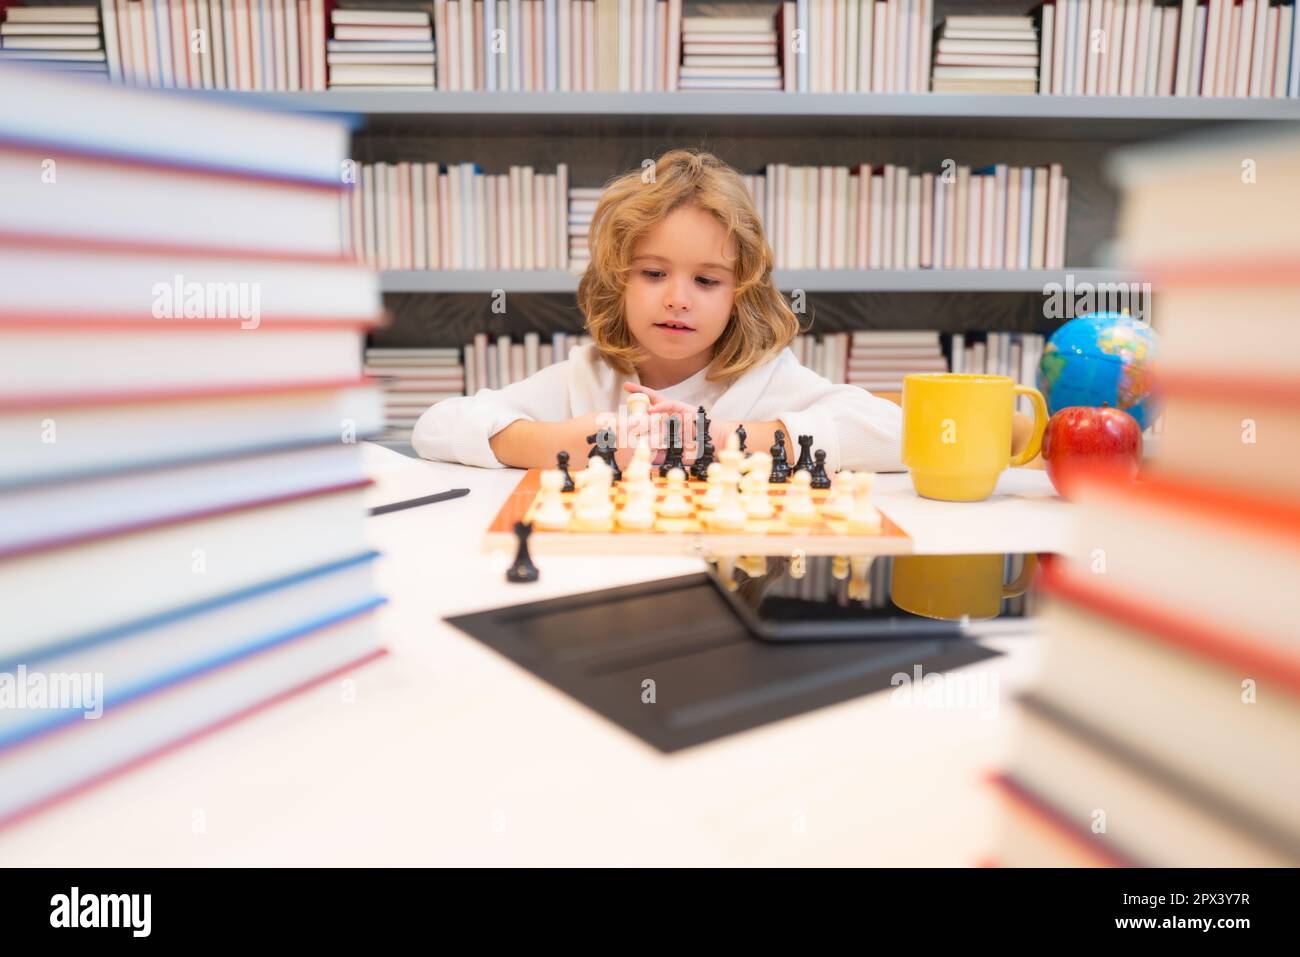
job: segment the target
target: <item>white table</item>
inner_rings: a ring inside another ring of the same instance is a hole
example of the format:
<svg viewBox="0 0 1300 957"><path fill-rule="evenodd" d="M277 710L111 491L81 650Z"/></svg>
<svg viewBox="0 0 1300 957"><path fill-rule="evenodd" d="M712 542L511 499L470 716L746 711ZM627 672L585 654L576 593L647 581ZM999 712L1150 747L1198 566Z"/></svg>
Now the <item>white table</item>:
<svg viewBox="0 0 1300 957"><path fill-rule="evenodd" d="M376 479L371 505L411 498L454 486L471 487L470 496L369 519L373 542L385 553L377 567L378 584L391 601L379 614L387 657L166 756L0 834L0 865L79 866L210 865L781 864L970 865L996 847L999 811L982 779L1015 749L1014 715L1008 699L1032 676L1038 652L1036 637L988 641L1008 654L959 670L962 677L998 691L992 708L905 708L888 692L867 696L665 756L440 620L450 614L698 571L699 559L545 556L540 582L521 586L503 581L508 556L481 553L480 536L521 473L422 462L372 445L365 450ZM922 501L912 494L905 474L881 476L879 506L924 546L950 550L1052 550L1068 546L1072 508L1053 498L1042 472L1012 469L986 504L960 505Z"/></svg>

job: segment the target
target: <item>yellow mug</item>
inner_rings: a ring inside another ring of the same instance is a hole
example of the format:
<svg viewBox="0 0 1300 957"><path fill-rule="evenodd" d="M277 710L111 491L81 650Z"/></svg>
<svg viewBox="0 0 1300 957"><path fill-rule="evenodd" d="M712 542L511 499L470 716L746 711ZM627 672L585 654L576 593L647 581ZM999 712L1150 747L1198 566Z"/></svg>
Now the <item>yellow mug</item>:
<svg viewBox="0 0 1300 957"><path fill-rule="evenodd" d="M1021 573L1010 585L1003 583L1005 556L1000 553L985 554L923 555L901 555L893 560L891 588L891 599L896 606L917 615L942 620L989 620L997 616L1005 599L1023 595L1031 582L1038 563L1036 555L1027 553Z"/></svg>
<svg viewBox="0 0 1300 957"><path fill-rule="evenodd" d="M911 374L904 377L902 400L903 419L902 462L910 469L914 490L923 497L949 501L980 501L992 494L1001 473L1009 465L1024 465L1038 453L1049 416L1043 395L1034 388L1017 385L1011 378L997 375L937 373L933 374ZM1026 395L1035 407L1034 431L1026 448L1017 456L1011 457L1012 430L1015 396Z"/></svg>

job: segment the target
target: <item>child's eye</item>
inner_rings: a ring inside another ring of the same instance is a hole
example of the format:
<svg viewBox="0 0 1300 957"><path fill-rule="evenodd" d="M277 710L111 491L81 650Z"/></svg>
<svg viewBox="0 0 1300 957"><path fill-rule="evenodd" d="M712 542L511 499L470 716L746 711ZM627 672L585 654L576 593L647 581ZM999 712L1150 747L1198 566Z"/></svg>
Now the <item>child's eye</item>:
<svg viewBox="0 0 1300 957"><path fill-rule="evenodd" d="M699 282L707 287L712 287L718 285L720 281L706 277L697 277L697 281Z"/></svg>
<svg viewBox="0 0 1300 957"><path fill-rule="evenodd" d="M655 270L643 270L643 275L652 278L660 278L664 275L661 271Z"/></svg>

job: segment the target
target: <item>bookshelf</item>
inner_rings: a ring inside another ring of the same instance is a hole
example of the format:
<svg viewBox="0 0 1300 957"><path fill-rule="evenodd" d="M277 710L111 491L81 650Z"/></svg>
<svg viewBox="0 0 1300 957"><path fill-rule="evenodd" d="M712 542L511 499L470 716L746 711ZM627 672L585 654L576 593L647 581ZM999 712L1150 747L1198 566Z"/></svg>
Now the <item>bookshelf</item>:
<svg viewBox="0 0 1300 957"><path fill-rule="evenodd" d="M885 270L774 270L776 286L784 292L797 288L812 293L986 292L1039 293L1047 283L1065 283L1067 272L1078 283L1125 283L1139 280L1136 274L1122 270L1083 268L1055 270ZM523 293L569 293L577 291L579 275L557 270L391 270L381 273L381 288L386 293L489 293L496 288Z"/></svg>

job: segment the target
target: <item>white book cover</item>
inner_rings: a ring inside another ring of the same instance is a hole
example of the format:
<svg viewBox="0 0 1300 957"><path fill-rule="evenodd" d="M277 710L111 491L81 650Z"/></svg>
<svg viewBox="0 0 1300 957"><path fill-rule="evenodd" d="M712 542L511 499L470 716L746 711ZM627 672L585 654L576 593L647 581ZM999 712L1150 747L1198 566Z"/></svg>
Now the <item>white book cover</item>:
<svg viewBox="0 0 1300 957"><path fill-rule="evenodd" d="M154 5L153 0L142 0L141 5L146 62L147 71L150 85L157 87L163 84Z"/></svg>
<svg viewBox="0 0 1300 957"><path fill-rule="evenodd" d="M953 212L949 215L954 227L949 231L950 250L948 256L950 268L968 268L967 251L969 245L967 220L969 215L970 171L968 166L960 165L957 169L956 186L951 205Z"/></svg>
<svg viewBox="0 0 1300 957"><path fill-rule="evenodd" d="M1062 95L1075 95L1075 60L1077 56L1078 44L1077 40L1078 28L1079 0L1061 0L1063 8L1064 30L1062 57Z"/></svg>
<svg viewBox="0 0 1300 957"><path fill-rule="evenodd" d="M1072 0L1056 0L1054 7L1052 69L1051 92L1055 95L1063 95L1065 91L1065 57L1067 28L1072 6Z"/></svg>
<svg viewBox="0 0 1300 957"><path fill-rule="evenodd" d="M949 192L949 185L941 176L935 179L933 209L933 223L931 231L933 244L932 265L935 269L950 268L946 258L947 226L947 207Z"/></svg>
<svg viewBox="0 0 1300 957"><path fill-rule="evenodd" d="M1023 167L1020 171L1020 205L1019 246L1016 265L1020 269L1027 269L1031 268L1032 252L1033 213L1034 197L1034 170L1030 167Z"/></svg>
<svg viewBox="0 0 1300 957"><path fill-rule="evenodd" d="M106 56L110 79L115 82L123 82L124 78L118 35L118 24L114 0L100 0L101 14L101 20Z"/></svg>
<svg viewBox="0 0 1300 957"><path fill-rule="evenodd" d="M1219 53L1218 42L1220 22L1224 0L1209 0L1205 7L1206 21L1204 37L1200 96L1218 96L1216 85Z"/></svg>
<svg viewBox="0 0 1300 957"><path fill-rule="evenodd" d="M1044 269L1046 253L1046 233L1049 170L1042 167L1035 167L1033 175L1033 191L1031 239L1031 269Z"/></svg>
<svg viewBox="0 0 1300 957"><path fill-rule="evenodd" d="M1191 75L1193 33L1197 0L1182 0L1178 18L1178 35L1176 51L1176 63L1174 95L1186 96L1195 94L1190 85Z"/></svg>
<svg viewBox="0 0 1300 957"><path fill-rule="evenodd" d="M1079 0L1078 6L1075 63L1075 74L1076 94L1082 95L1086 92L1087 76L1088 52L1092 45L1092 38L1089 29L1091 14L1091 7L1101 0Z"/></svg>
<svg viewBox="0 0 1300 957"><path fill-rule="evenodd" d="M832 205L834 197L832 180L834 171L828 166L819 166L817 170L817 220L818 226L815 262L818 268L823 269L833 268L833 237L832 233L833 223Z"/></svg>
<svg viewBox="0 0 1300 957"><path fill-rule="evenodd" d="M1099 32L1102 28L1102 0L1084 0L1088 10L1087 37L1085 41L1086 57L1086 68L1083 92L1088 95L1095 95L1099 93L1098 80L1100 45L1097 41Z"/></svg>
<svg viewBox="0 0 1300 957"><path fill-rule="evenodd" d="M933 246L934 238L935 176L931 173L922 173L921 177L920 194L920 203L919 268L933 268L934 264Z"/></svg>
<svg viewBox="0 0 1300 957"><path fill-rule="evenodd" d="M996 244L996 224L1001 215L997 205L996 173L987 173L981 177L981 184L979 246L980 254L979 265L981 269L990 269L995 267L995 251L999 248Z"/></svg>
<svg viewBox="0 0 1300 957"><path fill-rule="evenodd" d="M1058 217L1060 208L1061 172L1060 164L1052 163L1048 168L1047 216L1044 261L1045 268L1055 268L1058 260L1057 240L1059 233Z"/></svg>
<svg viewBox="0 0 1300 957"><path fill-rule="evenodd" d="M1247 95L1249 87L1251 37L1250 33L1253 27L1254 0L1242 0L1242 3L1234 5L1230 28L1229 45L1230 51L1226 74L1227 95L1242 97Z"/></svg>
<svg viewBox="0 0 1300 957"><path fill-rule="evenodd" d="M1153 96L1157 95L1160 60L1160 54L1164 24L1165 9L1153 7L1149 25L1147 45L1147 55L1145 65L1146 74L1144 88L1146 96Z"/></svg>
<svg viewBox="0 0 1300 957"><path fill-rule="evenodd" d="M907 181L906 222L906 240L905 263L906 268L914 270L920 268L921 228L921 178L916 175L910 175Z"/></svg>
<svg viewBox="0 0 1300 957"><path fill-rule="evenodd" d="M1159 68L1155 83L1156 96L1174 96L1177 71L1177 43L1179 28L1179 8L1170 6L1161 10L1161 32L1159 50Z"/></svg>
<svg viewBox="0 0 1300 957"><path fill-rule="evenodd" d="M1147 61L1149 52L1152 14L1154 9L1152 0L1139 0L1136 21L1136 37L1134 49L1133 82L1132 95L1137 96L1146 95Z"/></svg>
<svg viewBox="0 0 1300 957"><path fill-rule="evenodd" d="M1294 5L1288 5L1290 24L1290 57L1289 76L1286 95L1292 97L1300 96L1300 17Z"/></svg>
<svg viewBox="0 0 1300 957"><path fill-rule="evenodd" d="M884 184L882 202L882 245L881 268L887 269L896 268L894 257L895 212L896 208L895 189L897 181L893 164L885 164L884 169Z"/></svg>
<svg viewBox="0 0 1300 957"><path fill-rule="evenodd" d="M1189 80L1190 85L1189 96L1209 96L1204 67L1206 50L1205 46L1208 33L1208 5L1202 4L1196 7L1193 29L1192 64Z"/></svg>
<svg viewBox="0 0 1300 957"><path fill-rule="evenodd" d="M883 238L886 176L882 173L871 175L871 184L868 197L869 225L868 268L875 269L884 268L884 243Z"/></svg>
<svg viewBox="0 0 1300 957"><path fill-rule="evenodd" d="M1254 27L1252 34L1253 40L1251 56L1251 68L1248 95L1252 97L1266 96L1266 72L1265 74L1267 41L1269 36L1268 24L1270 15L1270 8L1266 0L1256 0ZM1267 78L1271 82L1271 74Z"/></svg>
<svg viewBox="0 0 1300 957"><path fill-rule="evenodd" d="M1290 40L1295 6L1287 5L1274 8L1279 16L1276 32L1277 42L1276 62L1273 77L1272 96L1288 96L1287 79L1292 59L1300 66L1300 58L1293 49L1287 49Z"/></svg>
<svg viewBox="0 0 1300 957"><path fill-rule="evenodd" d="M1120 82L1119 94L1125 96L1133 96L1134 72L1136 60L1137 32L1141 0L1127 0L1124 6L1123 35L1122 42Z"/></svg>
<svg viewBox="0 0 1300 957"><path fill-rule="evenodd" d="M1064 269L1067 261L1068 211L1069 181L1068 177L1062 177L1060 185L1059 206L1057 213L1056 261L1051 268Z"/></svg>
<svg viewBox="0 0 1300 957"><path fill-rule="evenodd" d="M875 0L857 0L857 49L856 65L857 71L855 90L859 92L872 92L873 60L874 52Z"/></svg>
<svg viewBox="0 0 1300 957"><path fill-rule="evenodd" d="M1234 16L1239 19L1240 9L1230 0L1224 0L1221 9L1217 42L1217 56L1215 76L1215 96L1230 96L1232 79L1227 68L1232 58L1232 27Z"/></svg>
<svg viewBox="0 0 1300 957"><path fill-rule="evenodd" d="M531 166L524 166L521 172L521 196L522 232L523 240L522 249L523 257L519 268L530 270L537 269L535 239L537 225L535 221L536 198L535 172Z"/></svg>
<svg viewBox="0 0 1300 957"><path fill-rule="evenodd" d="M983 226L982 207L985 176L972 174L969 185L967 218L966 261L967 269L981 269L981 259L980 240Z"/></svg>
<svg viewBox="0 0 1300 957"><path fill-rule="evenodd" d="M254 90L253 60L250 55L251 37L250 9L251 5L250 0L234 0L233 8L236 43L236 72L240 90ZM173 31L174 35L177 28L177 16L174 3ZM176 69L178 73L182 70L182 64L177 60Z"/></svg>
<svg viewBox="0 0 1300 957"><path fill-rule="evenodd" d="M411 215L412 259L411 268L418 270L430 269L427 251L427 224L426 220L427 206L424 190L425 186L424 163L414 162L411 166Z"/></svg>
<svg viewBox="0 0 1300 957"><path fill-rule="evenodd" d="M1021 191L1020 186L1020 167L1011 167L1006 171L1005 188L1005 226L1000 267L1006 269L1016 269L1019 249L1020 206Z"/></svg>
<svg viewBox="0 0 1300 957"><path fill-rule="evenodd" d="M993 234L988 256L989 264L988 268L1004 268L1003 256L1005 248L1007 226L1008 192L1008 167L1004 164L998 164L994 167L993 180L993 205L991 213L993 225Z"/></svg>
<svg viewBox="0 0 1300 957"><path fill-rule="evenodd" d="M1123 61L1123 29L1129 0L1109 0L1109 26L1106 60L1107 72L1106 93L1113 96L1119 95L1122 83Z"/></svg>
<svg viewBox="0 0 1300 957"><path fill-rule="evenodd" d="M1039 94L1049 94L1054 92L1052 85L1053 67L1053 61L1052 57L1055 44L1055 3L1045 3L1042 9L1042 21L1040 43L1039 86L1038 90Z"/></svg>
<svg viewBox="0 0 1300 957"><path fill-rule="evenodd" d="M872 57L872 92L888 92L887 78L888 54L890 39L889 28L888 5L884 0L878 0L875 4L875 13L873 31L874 43Z"/></svg>
<svg viewBox="0 0 1300 957"><path fill-rule="evenodd" d="M296 0L281 0L283 8L285 59L286 63L285 78L286 89L293 91L302 90L299 54L300 46Z"/></svg>

